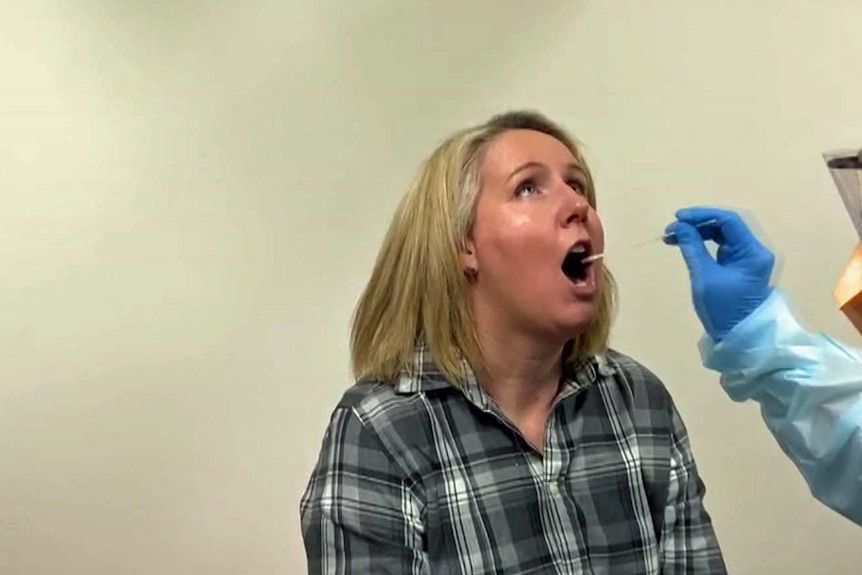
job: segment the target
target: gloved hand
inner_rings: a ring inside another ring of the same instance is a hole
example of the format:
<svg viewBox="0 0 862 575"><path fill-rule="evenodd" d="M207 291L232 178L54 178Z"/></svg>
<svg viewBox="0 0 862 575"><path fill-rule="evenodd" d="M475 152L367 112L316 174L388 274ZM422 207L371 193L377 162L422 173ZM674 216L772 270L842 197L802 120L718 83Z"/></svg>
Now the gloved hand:
<svg viewBox="0 0 862 575"><path fill-rule="evenodd" d="M672 232L675 236L665 239L665 243L679 246L689 271L694 306L698 316L707 333L713 340L720 341L735 326L763 303L771 293L770 281L775 259L774 254L759 242L737 213L725 210L702 207L695 207L679 210L676 215L677 221L667 226L666 233ZM705 247L704 240L711 240L719 244L715 261ZM711 220L715 223L703 224Z"/></svg>

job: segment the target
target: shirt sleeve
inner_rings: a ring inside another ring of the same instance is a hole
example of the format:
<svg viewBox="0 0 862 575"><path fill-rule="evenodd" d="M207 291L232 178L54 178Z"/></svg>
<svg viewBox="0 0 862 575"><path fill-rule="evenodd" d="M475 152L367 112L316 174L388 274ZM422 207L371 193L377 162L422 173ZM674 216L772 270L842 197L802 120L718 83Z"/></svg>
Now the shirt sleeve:
<svg viewBox="0 0 862 575"><path fill-rule="evenodd" d="M374 432L364 425L350 407L338 407L325 434L318 461L300 504L302 531L310 575L393 574L427 575L429 571L428 559L423 547L424 529L421 518L421 503L405 480L404 475Z"/></svg>
<svg viewBox="0 0 862 575"><path fill-rule="evenodd" d="M700 346L704 366L721 373L721 385L734 401L753 400L759 404L766 424L782 449L795 464L818 500L857 524L862 525L862 351L842 345L825 335L807 332L795 319L783 294L777 289L769 299L718 343L704 337Z"/></svg>
<svg viewBox="0 0 862 575"><path fill-rule="evenodd" d="M711 519L703 504L706 488L700 477L691 450L686 428L678 412L671 402L671 460L667 501L664 512L660 542L662 575L726 574L726 568Z"/></svg>

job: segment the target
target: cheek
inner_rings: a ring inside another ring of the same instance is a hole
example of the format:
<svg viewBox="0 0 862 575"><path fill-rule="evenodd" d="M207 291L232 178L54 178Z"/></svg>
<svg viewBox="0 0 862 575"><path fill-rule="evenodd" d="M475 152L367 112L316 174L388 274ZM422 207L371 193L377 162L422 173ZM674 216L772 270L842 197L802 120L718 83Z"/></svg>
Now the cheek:
<svg viewBox="0 0 862 575"><path fill-rule="evenodd" d="M483 214L478 214L476 223L474 227L474 238L478 259L492 265L501 262L513 263L541 248L538 244L540 237L537 233L537 227L531 216L523 213L500 211L493 212L489 211Z"/></svg>
<svg viewBox="0 0 862 575"><path fill-rule="evenodd" d="M593 241L594 247L597 252L603 252L605 240L603 225L601 219L598 214L591 210L592 212L590 220L590 226L589 233Z"/></svg>

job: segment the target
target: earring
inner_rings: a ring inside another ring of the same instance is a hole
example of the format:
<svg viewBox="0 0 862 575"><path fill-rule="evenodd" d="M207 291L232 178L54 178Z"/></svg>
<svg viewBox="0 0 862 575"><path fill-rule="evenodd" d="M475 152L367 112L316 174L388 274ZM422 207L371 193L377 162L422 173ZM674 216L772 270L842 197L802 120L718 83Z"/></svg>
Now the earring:
<svg viewBox="0 0 862 575"><path fill-rule="evenodd" d="M468 281L475 281L478 276L478 270L472 267L468 267L464 269L464 274Z"/></svg>

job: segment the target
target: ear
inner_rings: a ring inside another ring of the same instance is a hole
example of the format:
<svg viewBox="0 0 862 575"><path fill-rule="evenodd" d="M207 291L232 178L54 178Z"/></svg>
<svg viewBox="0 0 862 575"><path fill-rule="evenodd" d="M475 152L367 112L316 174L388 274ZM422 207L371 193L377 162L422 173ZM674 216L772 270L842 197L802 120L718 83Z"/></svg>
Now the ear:
<svg viewBox="0 0 862 575"><path fill-rule="evenodd" d="M471 238L467 238L465 245L460 252L460 260L462 269L466 271L469 270L478 271L478 260L476 256L475 246Z"/></svg>

